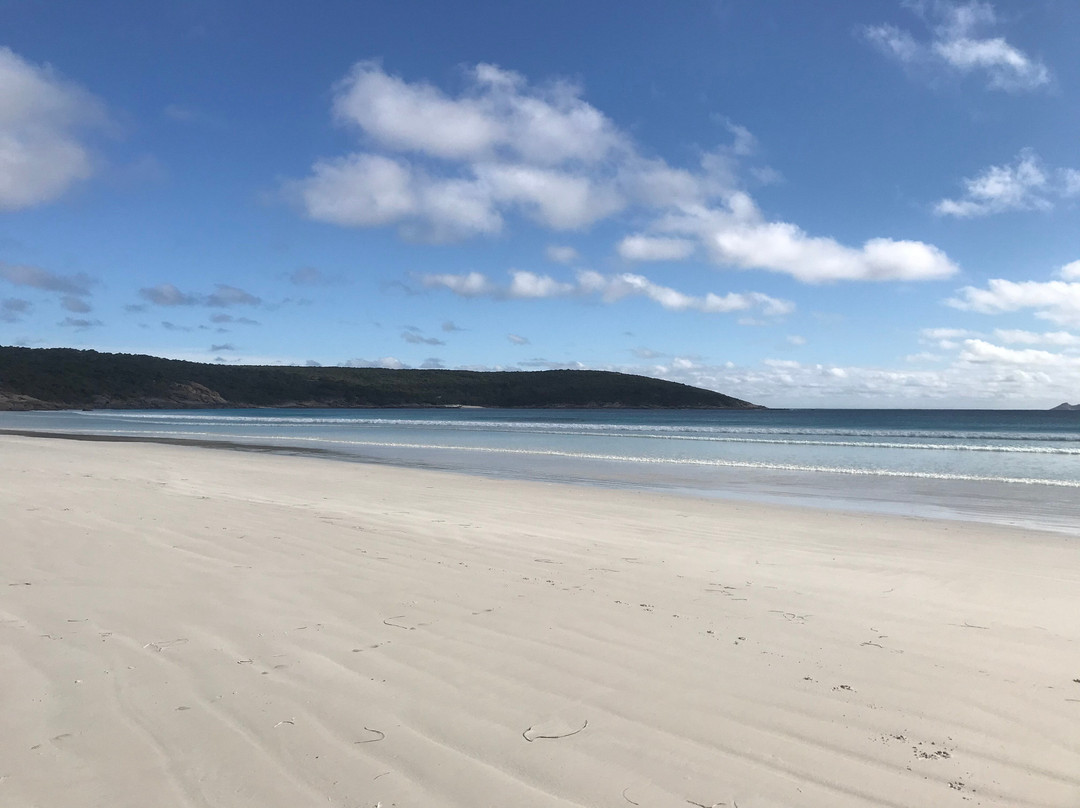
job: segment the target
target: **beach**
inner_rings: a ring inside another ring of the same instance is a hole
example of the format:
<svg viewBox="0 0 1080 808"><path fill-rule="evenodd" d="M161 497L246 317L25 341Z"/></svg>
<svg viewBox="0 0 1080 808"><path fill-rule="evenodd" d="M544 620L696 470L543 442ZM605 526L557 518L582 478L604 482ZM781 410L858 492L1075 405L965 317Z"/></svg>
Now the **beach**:
<svg viewBox="0 0 1080 808"><path fill-rule="evenodd" d="M327 459L195 447L0 436L0 804L7 806L673 806L1001 806L1080 807L1080 541L1073 535L1005 526L504 479Z"/></svg>

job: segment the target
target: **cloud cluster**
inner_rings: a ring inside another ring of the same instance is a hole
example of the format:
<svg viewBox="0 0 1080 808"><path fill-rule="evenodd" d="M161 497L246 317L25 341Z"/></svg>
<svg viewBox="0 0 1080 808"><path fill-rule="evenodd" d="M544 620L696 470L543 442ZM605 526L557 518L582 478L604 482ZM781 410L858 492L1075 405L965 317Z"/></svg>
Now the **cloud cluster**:
<svg viewBox="0 0 1080 808"><path fill-rule="evenodd" d="M1054 205L1053 199L1080 195L1080 171L1070 168L1046 169L1036 153L1030 149L1023 149L1013 164L990 166L975 176L962 181L965 193L960 199L942 199L933 207L936 214L963 218L969 218L1015 210L1051 210Z"/></svg>
<svg viewBox="0 0 1080 808"><path fill-rule="evenodd" d="M80 273L73 275L61 275L39 267L28 265L16 265L0 262L0 279L12 285L55 294L61 307L65 310L74 313L85 314L93 310L86 298L91 294L91 289L95 282L90 276ZM12 298L0 317L7 322L16 322L31 309L27 301Z"/></svg>
<svg viewBox="0 0 1080 808"><path fill-rule="evenodd" d="M410 83L386 73L376 61L359 62L336 87L333 110L336 121L359 131L374 149L316 162L310 177L292 186L311 218L348 226L398 225L408 237L444 240L500 232L507 212L519 212L554 230L578 230L622 208L625 202L612 184L611 173L596 169L616 152L627 150L623 137L603 114L582 100L577 87L563 82L533 88L518 74L482 63L468 71L468 88L456 99L425 83Z"/></svg>
<svg viewBox="0 0 1080 808"><path fill-rule="evenodd" d="M692 296L655 283L643 276L631 273L603 274L589 270L579 271L573 281L561 281L550 276L519 270L510 271L510 283L496 283L482 273L475 272L459 274L426 274L418 277L425 288L442 288L466 298L483 297L502 300L572 297L593 297L609 304L630 297L644 297L671 311L697 311L705 313L724 313L753 310L767 316L782 316L794 311L794 303L756 292L719 294L709 293L703 296Z"/></svg>
<svg viewBox="0 0 1080 808"><path fill-rule="evenodd" d="M782 272L804 281L941 279L958 269L938 248L916 241L873 238L854 248L830 238L810 235L793 223L769 220L737 180L742 163L757 150L756 140L746 128L728 122L732 142L700 155L694 168L681 168L642 153L627 134L582 98L580 87L561 81L537 87L516 73L483 63L466 71L466 86L456 97L424 82L410 82L386 72L377 61L359 62L335 89L334 119L359 133L363 149L315 163L309 176L287 186L310 218L345 226L366 227L396 226L406 238L445 240L500 233L511 216L521 216L555 232L579 230L621 214L647 225L619 240L616 251L625 261L678 261L700 256L719 265ZM572 264L578 257L570 247L548 247L549 260Z"/></svg>
<svg viewBox="0 0 1080 808"><path fill-rule="evenodd" d="M1031 91L1048 85L1052 79L1050 71L1041 61L1028 55L1002 37L989 35L989 31L997 26L998 20L992 5L978 0L960 3L943 0L930 0L906 4L919 14L929 29L929 38L919 40L909 32L889 24L868 26L861 30L863 35L883 53L905 65L940 70L959 75L980 75L991 89L1010 91Z"/></svg>
<svg viewBox="0 0 1080 808"><path fill-rule="evenodd" d="M145 287L139 290L139 296L151 304L167 307L190 306L199 306L215 308L229 307L238 305L257 306L262 303L261 299L239 288L224 284L216 284L214 292L205 295L184 293L173 284L166 283L151 287Z"/></svg>
<svg viewBox="0 0 1080 808"><path fill-rule="evenodd" d="M94 168L91 154L79 138L81 130L107 125L107 116L101 103L86 91L60 78L50 67L33 65L5 47L0 47L0 211L20 210L56 199L75 183L91 176Z"/></svg>

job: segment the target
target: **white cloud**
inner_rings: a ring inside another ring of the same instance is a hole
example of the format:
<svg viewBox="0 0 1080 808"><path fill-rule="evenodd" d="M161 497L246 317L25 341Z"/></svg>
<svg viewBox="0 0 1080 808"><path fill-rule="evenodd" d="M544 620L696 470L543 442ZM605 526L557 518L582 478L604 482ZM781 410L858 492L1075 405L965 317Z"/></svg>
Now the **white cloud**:
<svg viewBox="0 0 1080 808"><path fill-rule="evenodd" d="M942 361L943 357L940 355L927 352L918 352L920 353L910 354L904 357L905 362L916 363L935 362Z"/></svg>
<svg viewBox="0 0 1080 808"><path fill-rule="evenodd" d="M968 329L946 328L925 328L920 331L920 336L925 339L933 341L944 340L954 340L963 338L973 335Z"/></svg>
<svg viewBox="0 0 1080 808"><path fill-rule="evenodd" d="M1080 358L1036 349L1013 349L1000 346L978 339L965 340L959 359L968 362L1014 365L1029 369L1044 367L1054 368L1061 367L1073 367L1080 368Z"/></svg>
<svg viewBox="0 0 1080 808"><path fill-rule="evenodd" d="M685 259L695 251L695 242L686 239L674 238L652 237L641 235L631 235L622 239L617 246L617 251L622 258L629 261L672 261Z"/></svg>
<svg viewBox="0 0 1080 808"><path fill-rule="evenodd" d="M60 78L51 67L32 65L7 48L0 46L0 210L17 210L48 202L60 196L72 185L91 176L94 169L92 156L77 134L82 129L107 125L108 121L102 104L86 91Z"/></svg>
<svg viewBox="0 0 1080 808"><path fill-rule="evenodd" d="M503 219L492 206L494 202L479 185L462 180L434 180L403 161L375 154L353 154L336 160L316 162L308 180L293 185L311 218L340 225L362 227L402 224L404 229L438 240L500 231Z"/></svg>
<svg viewBox="0 0 1080 808"><path fill-rule="evenodd" d="M580 230L622 213L651 224L619 241L617 248L625 260L685 260L701 250L718 264L785 272L803 281L856 280L922 280L946 277L957 269L940 250L923 242L875 238L851 248L830 238L810 236L795 224L768 220L738 184L740 160L757 150L756 138L744 127L727 122L733 143L702 153L695 170L671 166L661 159L642 156L627 135L581 97L581 89L564 81L536 87L517 74L484 64L469 70L465 89L455 97L423 82L409 82L385 72L377 62L359 62L337 89L333 110L338 120L360 130L364 150L315 162L309 177L286 185L310 218L349 227L397 226L405 237L444 241L501 232L511 214L523 216L550 230Z"/></svg>
<svg viewBox="0 0 1080 808"><path fill-rule="evenodd" d="M1061 267L1058 272L1059 277L1065 280L1075 280L1080 281L1080 259L1069 263Z"/></svg>
<svg viewBox="0 0 1080 808"><path fill-rule="evenodd" d="M801 346L807 344L807 340L805 337L798 335L790 335L786 338L788 343L796 347Z"/></svg>
<svg viewBox="0 0 1080 808"><path fill-rule="evenodd" d="M1038 333L1023 330L1009 329L995 329L994 337L1004 343L1019 344L1042 344L1063 347L1080 346L1080 335L1078 335L1063 331Z"/></svg>
<svg viewBox="0 0 1080 808"><path fill-rule="evenodd" d="M483 63L469 70L467 90L455 99L426 83L410 83L386 73L378 62L366 61L356 65L337 87L333 111L339 120L355 125L383 146L400 151L413 151L444 159L508 159L543 165L556 165L571 161L596 162L622 146L622 137L604 115L580 98L580 89L564 81L542 88L530 87L522 75Z"/></svg>
<svg viewBox="0 0 1080 808"><path fill-rule="evenodd" d="M426 274L421 276L421 282L425 287L430 288L442 287L462 297L472 297L495 296L496 288L483 273L471 272L466 274Z"/></svg>
<svg viewBox="0 0 1080 808"><path fill-rule="evenodd" d="M720 295L709 293L700 297L688 295L654 283L641 275L626 273L605 276L590 270L578 274L578 286L583 292L597 294L606 302L612 302L631 296L643 296L672 311L692 310L708 313L724 313L757 309L764 315L775 316L786 315L794 310L794 304L756 292Z"/></svg>
<svg viewBox="0 0 1080 808"><path fill-rule="evenodd" d="M1031 357L1021 357L975 346L962 356L958 353L951 358L928 354L908 356L909 361L936 365L930 368L889 369L872 367L805 364L788 360L769 360L756 366L698 363L684 370L671 365L607 368L649 375L715 390L768 406L917 407L998 407L1002 406L1044 408L1072 398L1080 385L1080 361L1035 357L1037 364L1027 364Z"/></svg>
<svg viewBox="0 0 1080 808"><path fill-rule="evenodd" d="M996 314L1031 309L1035 311L1036 316L1063 325L1080 325L1080 282L1052 281L1045 282L1031 281L1013 281L1005 279L990 279L985 290L969 286L958 290L958 296L947 300L946 303L954 308L988 314Z"/></svg>
<svg viewBox="0 0 1080 808"><path fill-rule="evenodd" d="M1057 171L1061 189L1061 195L1065 197L1071 197L1080 195L1080 170L1069 168L1062 168Z"/></svg>
<svg viewBox="0 0 1080 808"><path fill-rule="evenodd" d="M980 34L986 29L993 28L999 22L991 4L972 0L962 3L938 0L930 3L912 3L907 5L925 18L930 30L930 37L921 42L910 33L891 25L866 26L861 33L886 55L908 66L921 66L963 75L976 74L984 78L989 88L1010 91L1034 90L1050 83L1052 79L1050 71L1042 62L1028 55L1002 37Z"/></svg>
<svg viewBox="0 0 1080 808"><path fill-rule="evenodd" d="M888 55L904 63L913 63L920 59L924 53L923 48L910 33L888 24L873 26L868 26L863 29L864 36L872 43Z"/></svg>
<svg viewBox="0 0 1080 808"><path fill-rule="evenodd" d="M407 367L401 360L391 356L381 357L383 358L371 359L355 358L346 361L342 366L349 367L373 368L396 369L403 369Z"/></svg>
<svg viewBox="0 0 1080 808"><path fill-rule="evenodd" d="M530 344L530 342L528 338L512 333L507 335L508 341L515 345L521 346Z"/></svg>
<svg viewBox="0 0 1080 808"><path fill-rule="evenodd" d="M622 209L625 204L624 200L611 186L584 174L558 169L517 164L478 164L474 169L479 186L487 191L491 199L497 202L520 206L531 218L555 230L574 230L584 228Z"/></svg>
<svg viewBox="0 0 1080 808"><path fill-rule="evenodd" d="M546 275L540 275L526 271L511 271L512 282L505 293L507 297L519 299L526 298L546 298L562 296L572 293L575 289L573 284L558 281Z"/></svg>
<svg viewBox="0 0 1080 808"><path fill-rule="evenodd" d="M487 297L495 299L536 299L578 296L594 296L609 304L630 297L644 297L671 311L693 310L705 313L722 313L753 310L767 316L782 316L794 311L794 303L757 292L718 294L710 293L703 296L692 296L652 282L643 276L630 273L606 275L592 271L579 271L574 282L559 281L550 276L517 270L511 272L510 284L498 285L481 273L453 274L430 274L420 276L421 283L428 288L444 288L463 297Z"/></svg>
<svg viewBox="0 0 1080 808"><path fill-rule="evenodd" d="M728 209L689 208L660 219L657 229L698 236L716 263L747 269L763 269L788 274L804 282L817 283L841 280L881 281L896 280L931 280L949 277L958 271L958 267L937 247L918 241L901 241L885 238L869 239L859 249L845 246L831 238L810 236L793 223L767 221L747 194L737 193L728 198Z"/></svg>
<svg viewBox="0 0 1080 808"><path fill-rule="evenodd" d="M580 256L576 249L570 246L550 245L545 250L546 257L552 262L564 264L571 264L580 261Z"/></svg>
<svg viewBox="0 0 1080 808"><path fill-rule="evenodd" d="M937 214L966 218L981 216L1013 210L1049 210L1053 208L1052 198L1069 196L1076 193L1071 186L1072 169L1059 169L1049 173L1043 166L1037 154L1032 149L1023 149L1013 165L990 166L974 177L962 180L965 195L958 199L943 199L936 204L934 209Z"/></svg>

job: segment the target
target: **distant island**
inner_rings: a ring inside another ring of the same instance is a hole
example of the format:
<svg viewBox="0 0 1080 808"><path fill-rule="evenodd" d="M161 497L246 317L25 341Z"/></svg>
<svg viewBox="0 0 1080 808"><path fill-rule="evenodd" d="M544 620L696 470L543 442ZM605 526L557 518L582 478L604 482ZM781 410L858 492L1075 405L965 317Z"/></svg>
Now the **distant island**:
<svg viewBox="0 0 1080 808"><path fill-rule="evenodd" d="M1059 405L1050 409L1053 411L1080 411L1080 404L1070 404L1066 402Z"/></svg>
<svg viewBox="0 0 1080 808"><path fill-rule="evenodd" d="M164 359L145 355L103 353L91 350L0 347L0 410L111 409L299 408L426 407L572 408L650 408L763 409L759 406L724 394L669 381L608 371L563 370L487 372L452 370L398 370L375 368L224 365Z"/></svg>

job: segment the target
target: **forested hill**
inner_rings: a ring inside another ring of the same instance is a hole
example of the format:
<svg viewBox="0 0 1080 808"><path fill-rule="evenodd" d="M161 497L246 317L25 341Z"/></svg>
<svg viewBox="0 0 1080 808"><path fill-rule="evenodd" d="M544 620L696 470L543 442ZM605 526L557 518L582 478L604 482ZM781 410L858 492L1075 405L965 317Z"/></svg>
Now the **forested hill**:
<svg viewBox="0 0 1080 808"><path fill-rule="evenodd" d="M109 408L113 409L257 407L393 407L416 406L698 408L750 409L756 405L719 393L672 382L615 372L567 370L492 372L445 370L395 370L370 368L251 366L194 363L146 356L67 349L0 348L0 410Z"/></svg>

